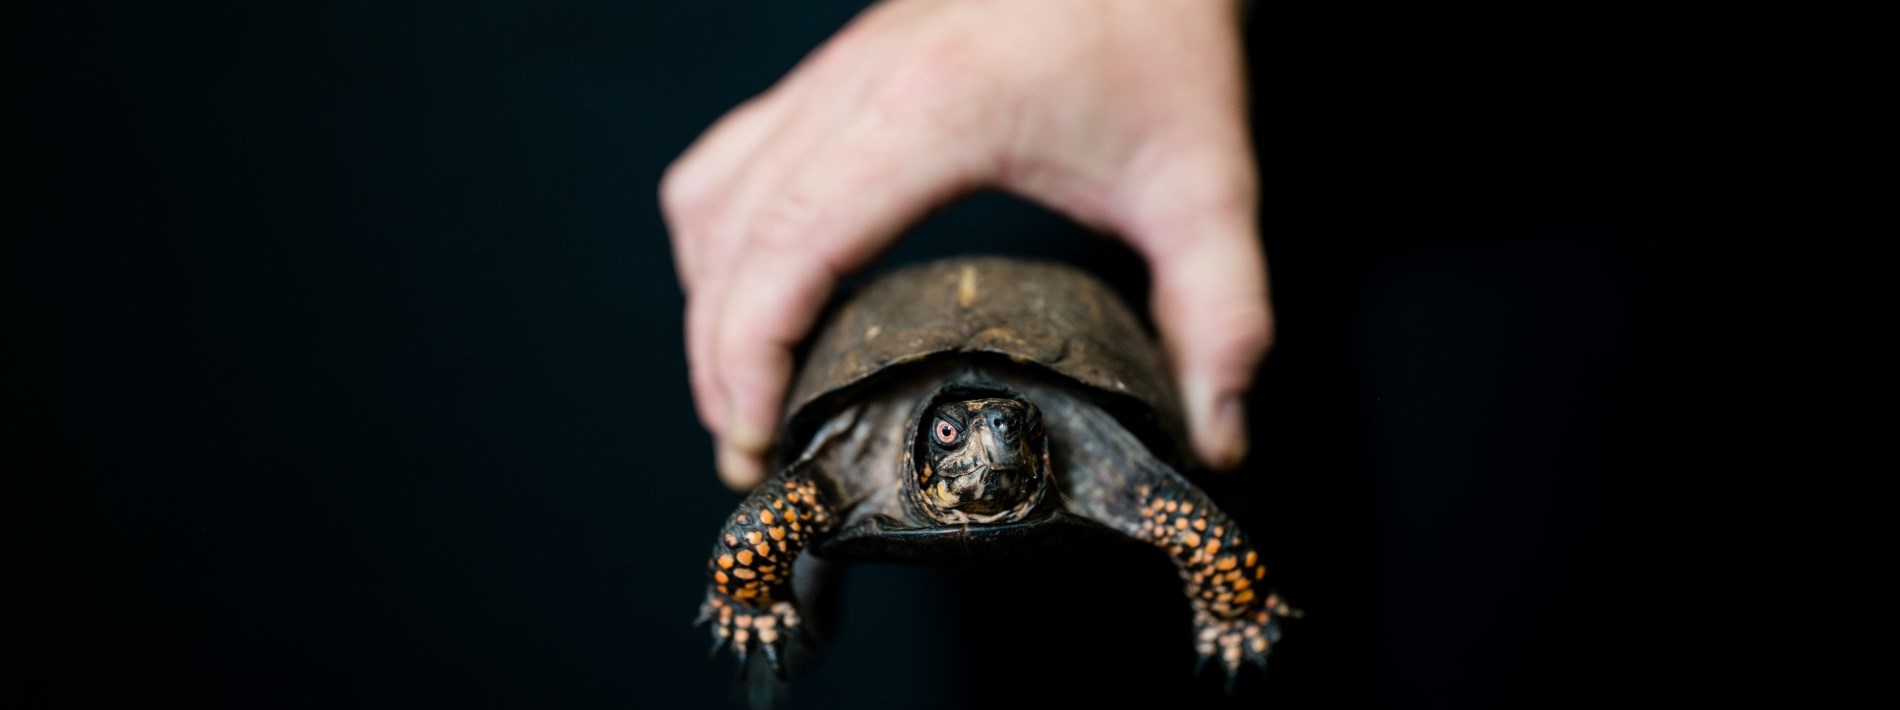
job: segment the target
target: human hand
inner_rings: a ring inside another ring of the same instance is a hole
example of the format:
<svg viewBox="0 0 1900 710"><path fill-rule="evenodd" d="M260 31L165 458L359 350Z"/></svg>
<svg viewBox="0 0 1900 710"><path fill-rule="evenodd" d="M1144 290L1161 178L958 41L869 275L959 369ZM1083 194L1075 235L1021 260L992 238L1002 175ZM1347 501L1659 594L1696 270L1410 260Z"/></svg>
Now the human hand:
<svg viewBox="0 0 1900 710"><path fill-rule="evenodd" d="M1256 226L1258 182L1248 133L1239 5L1233 0L1158 2L1153 0L886 0L860 15L767 91L724 116L668 168L659 194L687 301L688 356L698 417L717 439L719 476L740 491L763 480L762 462L793 367L792 349L803 339L841 276L868 263L916 219L964 192L987 185L1011 190L1128 242L1146 257L1154 275L1151 308L1177 376L1198 456L1215 468L1231 468L1246 454L1243 396L1271 340L1272 320Z"/></svg>

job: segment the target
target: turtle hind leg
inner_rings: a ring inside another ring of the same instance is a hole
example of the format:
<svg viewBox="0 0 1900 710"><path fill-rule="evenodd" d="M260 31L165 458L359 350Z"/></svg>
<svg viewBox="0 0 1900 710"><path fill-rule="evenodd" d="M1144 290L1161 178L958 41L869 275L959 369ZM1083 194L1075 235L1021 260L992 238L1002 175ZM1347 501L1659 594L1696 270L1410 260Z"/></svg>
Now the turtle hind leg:
<svg viewBox="0 0 1900 710"><path fill-rule="evenodd" d="M709 586L695 625L712 624L712 656L729 647L744 674L748 655L756 649L776 674L784 674L782 656L788 640L801 629L803 621L793 596L793 565L814 536L829 530L832 516L811 477L810 463L794 464L753 491L728 518L715 543L708 564Z"/></svg>

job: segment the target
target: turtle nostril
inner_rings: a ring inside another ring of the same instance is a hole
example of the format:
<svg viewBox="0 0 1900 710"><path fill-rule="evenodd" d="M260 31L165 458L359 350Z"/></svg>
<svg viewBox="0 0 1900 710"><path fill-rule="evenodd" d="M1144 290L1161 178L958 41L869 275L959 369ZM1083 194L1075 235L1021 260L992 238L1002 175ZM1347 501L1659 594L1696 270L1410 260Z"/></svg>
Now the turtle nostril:
<svg viewBox="0 0 1900 710"><path fill-rule="evenodd" d="M993 412L989 418L992 429L998 433L1003 433L1009 430L1010 424L1008 415L1002 412Z"/></svg>

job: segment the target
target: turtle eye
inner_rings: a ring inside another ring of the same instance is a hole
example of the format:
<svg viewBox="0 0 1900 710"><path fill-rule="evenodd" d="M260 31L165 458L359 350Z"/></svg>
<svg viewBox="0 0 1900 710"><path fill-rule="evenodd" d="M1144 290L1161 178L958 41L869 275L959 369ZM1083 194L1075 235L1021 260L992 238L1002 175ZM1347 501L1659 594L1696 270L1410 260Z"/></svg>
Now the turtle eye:
<svg viewBox="0 0 1900 710"><path fill-rule="evenodd" d="M940 443L947 444L952 443L956 438L958 432L955 426L943 419L938 419L933 428L936 438Z"/></svg>

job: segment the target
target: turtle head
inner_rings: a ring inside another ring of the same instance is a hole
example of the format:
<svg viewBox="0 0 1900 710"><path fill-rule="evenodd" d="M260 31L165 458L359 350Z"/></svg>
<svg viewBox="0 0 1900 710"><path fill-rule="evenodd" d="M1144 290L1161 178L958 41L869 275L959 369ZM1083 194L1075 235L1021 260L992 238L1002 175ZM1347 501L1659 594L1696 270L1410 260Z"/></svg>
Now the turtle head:
<svg viewBox="0 0 1900 710"><path fill-rule="evenodd" d="M922 443L911 454L917 458L910 481L906 482L919 512L938 523L1001 523L1021 520L1037 507L1047 490L1049 478L1047 448L1038 408L1021 398L984 397L967 399L955 398L924 408L916 438Z"/></svg>

